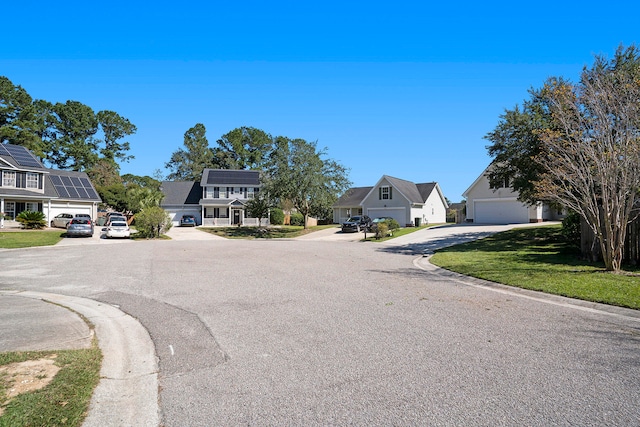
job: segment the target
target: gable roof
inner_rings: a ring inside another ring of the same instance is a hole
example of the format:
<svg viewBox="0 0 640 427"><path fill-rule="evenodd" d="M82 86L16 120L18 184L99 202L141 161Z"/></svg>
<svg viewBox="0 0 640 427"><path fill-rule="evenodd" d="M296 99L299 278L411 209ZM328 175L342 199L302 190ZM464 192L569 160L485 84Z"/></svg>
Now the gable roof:
<svg viewBox="0 0 640 427"><path fill-rule="evenodd" d="M16 169L23 170L39 170L46 169L42 164L26 147L10 144L0 144L0 160Z"/></svg>
<svg viewBox="0 0 640 427"><path fill-rule="evenodd" d="M202 194L202 188L199 182L189 181L163 181L160 188L165 197L161 202L161 206L178 205L184 205L191 204L198 205Z"/></svg>
<svg viewBox="0 0 640 427"><path fill-rule="evenodd" d="M23 172L31 172L42 174L44 193L22 188L2 188L3 194L32 198L43 198L80 201L102 202L86 172L69 171L45 168L42 164L26 147L10 144L0 144L0 166L5 165L12 170Z"/></svg>
<svg viewBox="0 0 640 427"><path fill-rule="evenodd" d="M49 174L45 174L45 195L52 195L57 194L59 198L66 200L77 200L101 202L102 201L86 173L82 172L48 169ZM56 193L51 193L52 189Z"/></svg>
<svg viewBox="0 0 640 427"><path fill-rule="evenodd" d="M249 170L212 169L204 169L200 184L201 186L218 184L221 185L229 185L256 186L260 185L260 180L259 171Z"/></svg>
<svg viewBox="0 0 640 427"><path fill-rule="evenodd" d="M349 207L360 206L367 194L371 191L373 187L355 187L347 190L336 202L333 206L336 207Z"/></svg>
<svg viewBox="0 0 640 427"><path fill-rule="evenodd" d="M469 193L480 181L484 179L488 179L487 175L492 165L490 163L490 165L486 167L483 171L474 181L462 194L463 197L467 198Z"/></svg>
<svg viewBox="0 0 640 427"><path fill-rule="evenodd" d="M434 190L437 190L439 196L444 206L448 206L445 198L437 182L423 183L416 184L410 181L405 180L393 177L387 175L383 175L365 198L370 196L373 191L380 186L382 182L386 180L397 191L412 204L424 204Z"/></svg>

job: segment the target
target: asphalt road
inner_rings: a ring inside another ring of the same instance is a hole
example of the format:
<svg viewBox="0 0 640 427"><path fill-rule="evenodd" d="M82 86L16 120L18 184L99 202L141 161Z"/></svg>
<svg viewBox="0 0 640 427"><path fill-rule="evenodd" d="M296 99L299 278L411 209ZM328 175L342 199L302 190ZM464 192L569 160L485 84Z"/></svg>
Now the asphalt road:
<svg viewBox="0 0 640 427"><path fill-rule="evenodd" d="M601 311L597 305L584 305L516 292L503 292L426 266L423 255L443 245L484 235L495 229L475 226L426 230L383 244L325 239L250 241L216 239L130 242L104 245L98 238L91 244L0 251L0 289L33 290L86 297L116 305L139 320L149 331L159 357L163 426L256 425L640 425L640 323L636 312L621 310Z"/></svg>

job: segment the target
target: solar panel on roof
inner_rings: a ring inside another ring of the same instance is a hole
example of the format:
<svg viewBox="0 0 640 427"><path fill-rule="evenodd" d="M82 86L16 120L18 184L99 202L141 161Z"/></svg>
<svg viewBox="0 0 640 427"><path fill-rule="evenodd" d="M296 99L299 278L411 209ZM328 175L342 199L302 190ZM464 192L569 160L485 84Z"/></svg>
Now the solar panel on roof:
<svg viewBox="0 0 640 427"><path fill-rule="evenodd" d="M35 167L42 167L42 164L31 154L29 150L24 147L20 146L12 145L4 145L4 149L13 157L18 164L22 166Z"/></svg>
<svg viewBox="0 0 640 427"><path fill-rule="evenodd" d="M4 144L0 144L0 155L5 155L10 156L10 154L6 149Z"/></svg>
<svg viewBox="0 0 640 427"><path fill-rule="evenodd" d="M86 190L85 189L80 187L77 187L75 188L79 195L79 197L84 199L88 198L88 195Z"/></svg>
<svg viewBox="0 0 640 427"><path fill-rule="evenodd" d="M81 199L99 199L98 195L93 188L90 181L85 177L80 176L58 175L54 173L61 173L60 172L52 171L50 178L54 186L60 197L64 198Z"/></svg>
<svg viewBox="0 0 640 427"><path fill-rule="evenodd" d="M54 185L55 188L60 197L67 198L69 197L69 194L64 186L60 185Z"/></svg>

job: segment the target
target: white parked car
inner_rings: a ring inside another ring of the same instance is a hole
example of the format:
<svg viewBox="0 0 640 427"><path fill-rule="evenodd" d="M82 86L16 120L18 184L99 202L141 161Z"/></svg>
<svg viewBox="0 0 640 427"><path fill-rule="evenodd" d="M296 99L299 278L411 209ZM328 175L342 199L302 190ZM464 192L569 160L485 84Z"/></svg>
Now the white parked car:
<svg viewBox="0 0 640 427"><path fill-rule="evenodd" d="M109 225L106 228L106 232L105 234L107 238L129 238L131 234L131 230L125 221L110 221Z"/></svg>
<svg viewBox="0 0 640 427"><path fill-rule="evenodd" d="M74 217L74 215L69 213L61 213L53 218L50 223L51 227L53 227L66 228L68 224Z"/></svg>

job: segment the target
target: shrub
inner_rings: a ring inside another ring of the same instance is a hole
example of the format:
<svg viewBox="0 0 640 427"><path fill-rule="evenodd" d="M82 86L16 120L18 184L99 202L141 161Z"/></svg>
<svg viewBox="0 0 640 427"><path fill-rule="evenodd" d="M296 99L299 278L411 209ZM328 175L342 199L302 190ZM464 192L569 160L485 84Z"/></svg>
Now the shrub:
<svg viewBox="0 0 640 427"><path fill-rule="evenodd" d="M566 238L567 242L576 246L580 247L581 235L581 218L579 214L575 212L571 212L562 220L562 235Z"/></svg>
<svg viewBox="0 0 640 427"><path fill-rule="evenodd" d="M400 227L400 225L397 220L393 219L390 219L383 222L387 224L389 230L393 230L401 228Z"/></svg>
<svg viewBox="0 0 640 427"><path fill-rule="evenodd" d="M386 237L389 232L389 226L387 222L385 221L386 222L381 222L377 224L375 238L378 239Z"/></svg>
<svg viewBox="0 0 640 427"><path fill-rule="evenodd" d="M295 226L304 226L304 217L301 213L295 212L290 215L290 225Z"/></svg>
<svg viewBox="0 0 640 427"><path fill-rule="evenodd" d="M282 225L284 222L284 213L281 209L277 208L273 208L270 212L270 223L273 225Z"/></svg>
<svg viewBox="0 0 640 427"><path fill-rule="evenodd" d="M140 232L142 236L152 238L158 237L169 229L170 229L172 225L169 214L163 209L157 206L153 206L142 210L136 214L135 219L136 228Z"/></svg>
<svg viewBox="0 0 640 427"><path fill-rule="evenodd" d="M20 222L24 228L29 229L39 229L43 228L46 224L45 216L43 212L35 211L23 211L16 217L16 221Z"/></svg>

